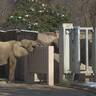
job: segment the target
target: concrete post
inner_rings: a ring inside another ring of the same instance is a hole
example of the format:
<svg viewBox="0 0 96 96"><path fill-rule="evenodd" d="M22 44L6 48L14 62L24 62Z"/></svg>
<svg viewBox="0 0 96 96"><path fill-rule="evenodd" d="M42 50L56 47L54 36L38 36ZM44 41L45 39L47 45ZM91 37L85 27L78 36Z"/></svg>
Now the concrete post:
<svg viewBox="0 0 96 96"><path fill-rule="evenodd" d="M60 82L63 82L65 79L66 81L65 74L69 73L70 67L70 53L69 55L70 51L69 44L70 43L69 40L69 32L70 34L69 29L72 29L73 28L73 24L69 23L64 23L62 26L59 39L59 46L60 60L59 69L60 67L59 71L60 69Z"/></svg>
<svg viewBox="0 0 96 96"><path fill-rule="evenodd" d="M49 46L48 49L48 85L50 86L54 86L54 47L53 46Z"/></svg>

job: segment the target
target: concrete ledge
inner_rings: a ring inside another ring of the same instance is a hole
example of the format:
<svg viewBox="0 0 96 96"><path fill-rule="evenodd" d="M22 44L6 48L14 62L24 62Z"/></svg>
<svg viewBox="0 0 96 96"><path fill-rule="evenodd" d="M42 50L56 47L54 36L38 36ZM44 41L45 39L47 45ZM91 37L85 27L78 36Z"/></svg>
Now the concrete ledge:
<svg viewBox="0 0 96 96"><path fill-rule="evenodd" d="M88 92L95 93L96 95L96 88L88 86L84 86L85 83L74 83L73 85L72 83L70 87L76 89Z"/></svg>

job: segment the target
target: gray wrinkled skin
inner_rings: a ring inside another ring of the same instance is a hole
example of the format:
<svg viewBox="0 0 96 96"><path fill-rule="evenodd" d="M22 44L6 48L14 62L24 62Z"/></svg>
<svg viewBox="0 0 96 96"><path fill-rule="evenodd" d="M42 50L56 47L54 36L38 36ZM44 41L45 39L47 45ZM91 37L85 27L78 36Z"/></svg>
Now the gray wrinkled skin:
<svg viewBox="0 0 96 96"><path fill-rule="evenodd" d="M32 40L28 40L24 39L25 40L17 41L13 40L13 41L4 42L0 42L0 65L7 64L9 64L9 81L14 81L14 76L16 64L16 60L17 56L19 59L20 57L28 55L28 53L33 51L34 48L33 47L37 46L37 42L36 42Z"/></svg>

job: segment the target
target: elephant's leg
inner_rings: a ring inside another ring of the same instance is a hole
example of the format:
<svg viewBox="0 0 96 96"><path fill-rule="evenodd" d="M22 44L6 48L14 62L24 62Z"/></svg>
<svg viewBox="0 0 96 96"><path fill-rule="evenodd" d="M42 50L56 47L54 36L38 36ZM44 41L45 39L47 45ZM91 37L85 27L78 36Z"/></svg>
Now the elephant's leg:
<svg viewBox="0 0 96 96"><path fill-rule="evenodd" d="M14 57L15 58L10 58L9 63L9 82L13 82L15 78L14 78L16 66L16 58Z"/></svg>

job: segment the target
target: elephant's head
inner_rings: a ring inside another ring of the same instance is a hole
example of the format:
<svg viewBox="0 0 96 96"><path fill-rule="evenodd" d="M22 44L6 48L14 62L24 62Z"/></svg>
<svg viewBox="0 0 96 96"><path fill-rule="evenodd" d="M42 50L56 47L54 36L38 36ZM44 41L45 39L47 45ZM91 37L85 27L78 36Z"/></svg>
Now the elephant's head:
<svg viewBox="0 0 96 96"><path fill-rule="evenodd" d="M39 43L35 41L31 40L23 39L25 40L21 40L21 46L26 49L28 50L26 51L32 52L35 47L39 45Z"/></svg>
<svg viewBox="0 0 96 96"><path fill-rule="evenodd" d="M38 46L38 42L31 40L24 39L24 40L14 42L13 47L13 52L16 57L20 57L23 56L28 55L29 52L32 52L35 47Z"/></svg>

